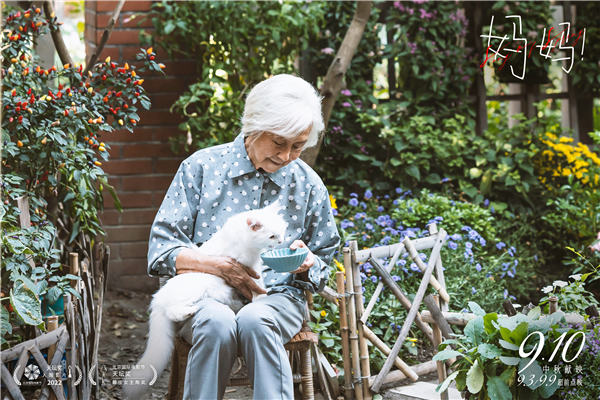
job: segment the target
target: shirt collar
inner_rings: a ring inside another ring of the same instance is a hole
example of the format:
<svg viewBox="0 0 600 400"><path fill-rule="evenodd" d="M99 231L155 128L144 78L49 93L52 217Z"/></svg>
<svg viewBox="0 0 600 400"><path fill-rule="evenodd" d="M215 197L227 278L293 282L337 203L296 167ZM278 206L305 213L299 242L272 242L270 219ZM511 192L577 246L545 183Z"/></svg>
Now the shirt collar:
<svg viewBox="0 0 600 400"><path fill-rule="evenodd" d="M233 153L237 153L242 154L239 163L239 167L230 171L230 177L234 178L248 174L256 174L257 170L252 163L247 153L244 141L244 137L243 133L240 133L233 142ZM273 182L281 188L286 187L286 177L290 175L290 166L296 162L294 160L293 162L279 169L273 173L269 173L262 170L259 172L263 175L267 177Z"/></svg>

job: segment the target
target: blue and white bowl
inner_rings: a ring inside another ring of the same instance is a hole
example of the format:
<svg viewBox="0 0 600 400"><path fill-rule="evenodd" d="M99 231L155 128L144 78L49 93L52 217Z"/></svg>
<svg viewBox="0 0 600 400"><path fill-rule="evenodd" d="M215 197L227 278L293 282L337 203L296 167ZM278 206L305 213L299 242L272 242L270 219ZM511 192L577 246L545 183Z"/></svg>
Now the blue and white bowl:
<svg viewBox="0 0 600 400"><path fill-rule="evenodd" d="M288 248L281 248L268 251L261 254L261 257L264 263L276 272L283 273L296 270L304 261L308 253L308 248L298 248L295 250L291 250Z"/></svg>

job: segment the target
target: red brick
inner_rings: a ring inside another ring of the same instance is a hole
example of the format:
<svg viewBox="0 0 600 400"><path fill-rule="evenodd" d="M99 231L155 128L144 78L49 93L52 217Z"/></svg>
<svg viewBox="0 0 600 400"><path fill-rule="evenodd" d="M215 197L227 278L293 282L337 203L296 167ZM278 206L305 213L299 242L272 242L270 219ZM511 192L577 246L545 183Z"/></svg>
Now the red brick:
<svg viewBox="0 0 600 400"><path fill-rule="evenodd" d="M136 242L124 243L120 245L120 253L121 257L120 258L124 260L129 259L142 258L146 259L148 250L148 241L142 241Z"/></svg>
<svg viewBox="0 0 600 400"><path fill-rule="evenodd" d="M150 229L150 225L140 225L138 226L110 226L105 228L108 242L124 242L147 241L149 237Z"/></svg>
<svg viewBox="0 0 600 400"><path fill-rule="evenodd" d="M96 20L95 18L96 25L98 29L103 31L108 25L109 22L112 17L112 14L108 13L109 14L101 13L103 14L98 13L100 14L96 14ZM121 15L120 14L119 19L119 20L115 26L117 26L117 25L121 19Z"/></svg>
<svg viewBox="0 0 600 400"><path fill-rule="evenodd" d="M141 121L146 125L174 125L182 122L182 117L178 114L172 114L168 111L156 110L143 110L138 113Z"/></svg>
<svg viewBox="0 0 600 400"><path fill-rule="evenodd" d="M97 15L94 11L86 9L84 13L85 29L86 30L94 30L97 25Z"/></svg>
<svg viewBox="0 0 600 400"><path fill-rule="evenodd" d="M150 28L154 26L151 19L152 13L149 14L147 13L142 14L133 12L131 13L122 13L119 19L121 27L134 28Z"/></svg>
<svg viewBox="0 0 600 400"><path fill-rule="evenodd" d="M146 1L130 0L125 2L121 11L123 12L130 11L149 11L152 5L152 1ZM99 12L113 12L117 4L117 1L98 1L96 10Z"/></svg>
<svg viewBox="0 0 600 400"><path fill-rule="evenodd" d="M118 225L122 222L120 222L121 216L121 212L118 211L113 209L114 210L106 210L101 213L100 216L101 221L103 226ZM110 194L106 194L106 195L110 196Z"/></svg>
<svg viewBox="0 0 600 400"><path fill-rule="evenodd" d="M152 132L152 139L155 141L159 141L167 143L170 138L177 135L182 135L186 133L179 129L177 125L173 125L171 126L165 126L161 128L157 129Z"/></svg>
<svg viewBox="0 0 600 400"><path fill-rule="evenodd" d="M159 288L159 280L154 277L150 277L145 271L143 274L123 275L118 275L114 273L109 274L108 284L111 289L118 289L118 288L130 291L130 290L147 293L153 293ZM111 270L112 268L112 262L111 264Z"/></svg>
<svg viewBox="0 0 600 400"><path fill-rule="evenodd" d="M84 2L84 8L87 12L89 10L95 12L96 12L97 5L96 3L98 2L89 1L88 2Z"/></svg>
<svg viewBox="0 0 600 400"><path fill-rule="evenodd" d="M119 60L120 58L120 52L118 47L109 46L105 46L102 50L101 54L98 58L99 62L104 60L108 57L110 56L112 60Z"/></svg>
<svg viewBox="0 0 600 400"><path fill-rule="evenodd" d="M181 158L175 158L173 159L161 159L157 160L155 167L155 173L170 173L174 174L177 170L182 160Z"/></svg>
<svg viewBox="0 0 600 400"><path fill-rule="evenodd" d="M179 97L182 93L150 93L150 97L152 104L151 109L169 109L173 104Z"/></svg>
<svg viewBox="0 0 600 400"><path fill-rule="evenodd" d="M189 83L177 77L158 77L154 78L149 78L145 79L143 85L146 90L150 93L170 93L175 92L180 94L188 88Z"/></svg>
<svg viewBox="0 0 600 400"><path fill-rule="evenodd" d="M171 182L173 178L173 174L166 174L162 175L152 174L153 175L137 176L129 176L123 177L122 188L127 191L146 190L151 190L166 191Z"/></svg>
<svg viewBox="0 0 600 400"><path fill-rule="evenodd" d="M118 29L114 29L111 33L108 42L114 45L117 44L135 44L139 43L139 30L135 29L128 29L124 30ZM103 30L97 30L97 40L99 43L103 33Z"/></svg>
<svg viewBox="0 0 600 400"><path fill-rule="evenodd" d="M149 192L128 192L118 191L117 194L123 209L133 208L148 207L152 207L152 198ZM106 209L114 207L114 201L111 195L110 197L106 198L105 196L105 205Z"/></svg>
<svg viewBox="0 0 600 400"><path fill-rule="evenodd" d="M135 209L125 210L123 214L123 224L140 225L151 225L157 213L157 209L152 208L150 209ZM150 198L153 197L146 194L143 195ZM161 194L164 196L164 193Z"/></svg>
<svg viewBox="0 0 600 400"><path fill-rule="evenodd" d="M137 257L139 258L118 259L111 261L110 266L111 273L113 272L119 275L131 275L136 274L143 275L147 270L147 257Z"/></svg>
<svg viewBox="0 0 600 400"><path fill-rule="evenodd" d="M148 173L152 172L152 164L151 160L113 160L106 163L104 169L108 174L117 175L128 175L137 174Z"/></svg>
<svg viewBox="0 0 600 400"><path fill-rule="evenodd" d="M144 144L129 144L123 146L123 157L128 159L139 158L144 158L160 156L166 154L170 154L170 150L168 145L163 143L146 143Z"/></svg>
<svg viewBox="0 0 600 400"><path fill-rule="evenodd" d="M130 63L130 64L136 61L136 56L140 50L140 46L141 45L137 44L132 46L126 45L122 45L121 48L122 54L121 54L123 62L124 61L126 61Z"/></svg>

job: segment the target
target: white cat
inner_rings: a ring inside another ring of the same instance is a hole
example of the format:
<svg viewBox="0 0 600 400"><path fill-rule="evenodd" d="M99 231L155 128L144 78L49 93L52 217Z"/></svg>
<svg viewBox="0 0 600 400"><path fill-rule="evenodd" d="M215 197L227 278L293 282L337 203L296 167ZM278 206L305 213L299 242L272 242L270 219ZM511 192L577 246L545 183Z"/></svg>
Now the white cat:
<svg viewBox="0 0 600 400"><path fill-rule="evenodd" d="M127 384L123 388L126 399L141 398L154 374L150 365L154 368L158 377L166 366L172 353L176 324L195 314L200 300L211 298L229 306L237 313L244 304L244 298L221 278L208 273L184 273L169 279L165 285L154 295L150 307L149 330L146 350L137 364L144 365L142 369L132 369L129 380L145 380L145 385ZM264 208L243 212L230 217L219 231L199 248L199 252L205 255L232 257L240 263L250 267L258 273L260 278L255 280L260 287L265 288L261 273L263 266L260 254L263 250L280 245L283 241L287 224L278 212L282 207L276 202ZM265 296L253 293L253 301L259 296Z"/></svg>

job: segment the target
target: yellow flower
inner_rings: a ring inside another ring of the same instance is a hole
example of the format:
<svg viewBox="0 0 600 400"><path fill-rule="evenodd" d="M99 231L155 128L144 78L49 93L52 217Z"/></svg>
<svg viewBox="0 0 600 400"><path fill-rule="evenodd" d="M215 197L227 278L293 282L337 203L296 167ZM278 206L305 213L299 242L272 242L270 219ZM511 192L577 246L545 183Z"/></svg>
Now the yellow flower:
<svg viewBox="0 0 600 400"><path fill-rule="evenodd" d="M557 138L557 136L550 132L546 132L546 136L551 139L556 140Z"/></svg>
<svg viewBox="0 0 600 400"><path fill-rule="evenodd" d="M327 316L327 312L324 310L322 310L320 314L322 316L320 317L325 317Z"/></svg>
<svg viewBox="0 0 600 400"><path fill-rule="evenodd" d="M567 168L566 168L562 170L562 174L563 176L567 176L571 175L571 170Z"/></svg>
<svg viewBox="0 0 600 400"><path fill-rule="evenodd" d="M334 263L336 266L341 272L345 273L345 269L343 264L341 263L336 259L334 259Z"/></svg>
<svg viewBox="0 0 600 400"><path fill-rule="evenodd" d="M331 206L333 209L337 209L336 199L331 195L329 195L329 199L330 199Z"/></svg>
<svg viewBox="0 0 600 400"><path fill-rule="evenodd" d="M414 343L417 342L418 339L416 338L407 337L407 340Z"/></svg>
<svg viewBox="0 0 600 400"><path fill-rule="evenodd" d="M561 144L562 143L569 143L573 142L573 138L562 136L561 136L559 140Z"/></svg>

